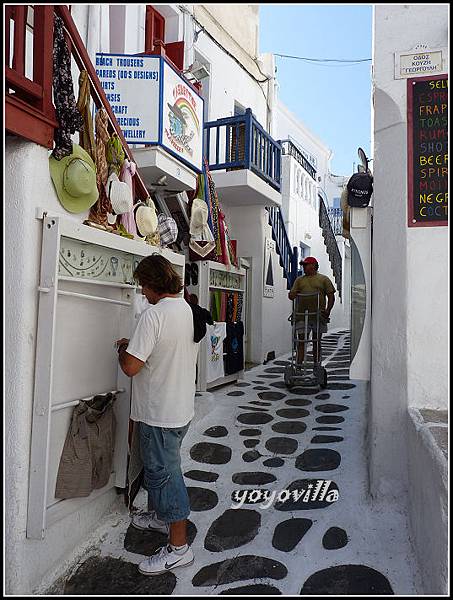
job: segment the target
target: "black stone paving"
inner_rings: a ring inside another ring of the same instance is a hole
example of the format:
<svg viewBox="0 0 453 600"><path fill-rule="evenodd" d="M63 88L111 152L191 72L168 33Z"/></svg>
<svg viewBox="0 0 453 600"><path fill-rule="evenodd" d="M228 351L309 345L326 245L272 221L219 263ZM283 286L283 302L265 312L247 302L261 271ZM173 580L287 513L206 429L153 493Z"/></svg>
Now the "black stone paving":
<svg viewBox="0 0 453 600"><path fill-rule="evenodd" d="M249 555L245 555L219 562L203 567L193 578L192 583L194 587L221 585L238 581L254 580L263 578L280 580L287 576L287 568L280 562L265 557Z"/></svg>
<svg viewBox="0 0 453 600"><path fill-rule="evenodd" d="M319 571L310 576L304 584L299 595L359 595L363 596L370 595L392 595L393 591L386 577L377 571L369 567L361 565L340 565Z"/></svg>
<svg viewBox="0 0 453 600"><path fill-rule="evenodd" d="M332 527L324 534L322 542L324 548L330 550L338 549L342 548L347 545L348 541L348 537L346 531L340 528L336 527Z"/></svg>
<svg viewBox="0 0 453 600"><path fill-rule="evenodd" d="M109 557L91 557L84 562L73 576L67 581L64 591L64 595L105 595L109 596L118 595L168 595L172 593L176 585L176 576L171 572L152 577L145 576L139 573L136 564Z"/></svg>
<svg viewBox="0 0 453 600"><path fill-rule="evenodd" d="M274 532L272 543L273 547L281 551L288 552L294 549L302 539L309 529L311 528L313 521L309 519L294 518L278 524Z"/></svg>
<svg viewBox="0 0 453 600"><path fill-rule="evenodd" d="M206 535L204 548L212 552L221 552L229 549L238 548L252 541L257 535L259 531L261 523L261 515L258 511L246 509L228 509L212 523Z"/></svg>

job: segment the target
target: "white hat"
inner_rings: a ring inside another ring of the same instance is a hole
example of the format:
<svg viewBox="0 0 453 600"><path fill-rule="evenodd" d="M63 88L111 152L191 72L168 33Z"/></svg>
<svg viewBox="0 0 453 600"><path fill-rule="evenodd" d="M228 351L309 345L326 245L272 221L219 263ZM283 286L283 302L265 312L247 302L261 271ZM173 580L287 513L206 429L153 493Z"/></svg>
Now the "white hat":
<svg viewBox="0 0 453 600"><path fill-rule="evenodd" d="M142 237L154 234L158 227L158 218L154 204L148 199L148 203L140 202L134 206L134 215L138 234Z"/></svg>
<svg viewBox="0 0 453 600"><path fill-rule="evenodd" d="M120 181L116 173L114 171L109 177L106 184L106 192L112 206L113 211L115 215L126 214L133 210L133 202L132 191L128 184Z"/></svg>
<svg viewBox="0 0 453 600"><path fill-rule="evenodd" d="M191 211L190 228L190 234L192 238L196 240L213 241L214 239L212 232L209 227L208 222L208 207L205 201L199 198L194 198Z"/></svg>

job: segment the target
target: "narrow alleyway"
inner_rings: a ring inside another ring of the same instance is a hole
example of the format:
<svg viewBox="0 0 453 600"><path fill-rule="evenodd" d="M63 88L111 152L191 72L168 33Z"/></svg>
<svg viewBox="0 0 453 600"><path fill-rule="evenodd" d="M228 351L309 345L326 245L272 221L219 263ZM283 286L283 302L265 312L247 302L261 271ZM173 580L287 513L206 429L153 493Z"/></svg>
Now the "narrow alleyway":
<svg viewBox="0 0 453 600"><path fill-rule="evenodd" d="M172 594L197 595L226 594L307 594L418 594L419 578L407 536L406 516L403 509L396 505L371 503L367 495L366 432L366 390L360 382L351 382L348 377L349 335L342 330L326 335L323 351L329 374L329 387L321 393L295 388L290 392L285 388L282 374L288 355L246 372L244 381L210 393L197 395L197 414L183 445L183 465L192 505L189 534L196 560L191 566L158 577L146 577L139 574L136 565L165 541L162 534L140 532L130 526L126 509L118 502L118 510L107 517L88 543L82 559L72 567L69 579L57 582L51 592L59 594ZM232 510L232 494L237 490L263 490L276 491L300 489L318 479L331 480L330 490L338 489L338 501L329 503L326 499L275 501L267 508L252 495L239 509ZM144 509L147 500L142 489L134 504Z"/></svg>

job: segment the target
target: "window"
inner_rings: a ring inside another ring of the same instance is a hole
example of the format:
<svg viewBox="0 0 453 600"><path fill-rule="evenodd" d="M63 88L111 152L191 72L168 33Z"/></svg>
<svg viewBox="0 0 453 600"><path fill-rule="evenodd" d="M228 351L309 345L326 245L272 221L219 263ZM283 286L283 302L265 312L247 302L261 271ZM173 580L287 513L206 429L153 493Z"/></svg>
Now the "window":
<svg viewBox="0 0 453 600"><path fill-rule="evenodd" d="M165 18L151 6L147 4L146 9L145 34L145 53L153 53L159 45L164 43L165 33Z"/></svg>
<svg viewBox="0 0 453 600"><path fill-rule="evenodd" d="M335 197L337 198L333 198L333 203L332 207L335 208L341 208L340 197Z"/></svg>

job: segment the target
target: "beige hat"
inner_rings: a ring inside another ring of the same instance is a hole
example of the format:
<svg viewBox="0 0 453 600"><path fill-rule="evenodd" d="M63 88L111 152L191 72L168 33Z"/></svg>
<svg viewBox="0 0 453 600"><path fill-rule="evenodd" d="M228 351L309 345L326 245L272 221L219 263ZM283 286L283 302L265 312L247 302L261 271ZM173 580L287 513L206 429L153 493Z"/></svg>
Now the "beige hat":
<svg viewBox="0 0 453 600"><path fill-rule="evenodd" d="M149 199L146 203L141 201L134 206L134 216L139 236L144 237L154 234L158 227L158 218L153 201Z"/></svg>
<svg viewBox="0 0 453 600"><path fill-rule="evenodd" d="M132 211L133 207L133 202L132 191L128 184L119 180L118 175L114 172L112 172L108 179L105 187L107 195L111 203L114 215L126 214Z"/></svg>
<svg viewBox="0 0 453 600"><path fill-rule="evenodd" d="M208 207L205 201L199 198L194 198L191 211L190 228L190 234L192 238L196 240L213 241L214 238L208 224Z"/></svg>

